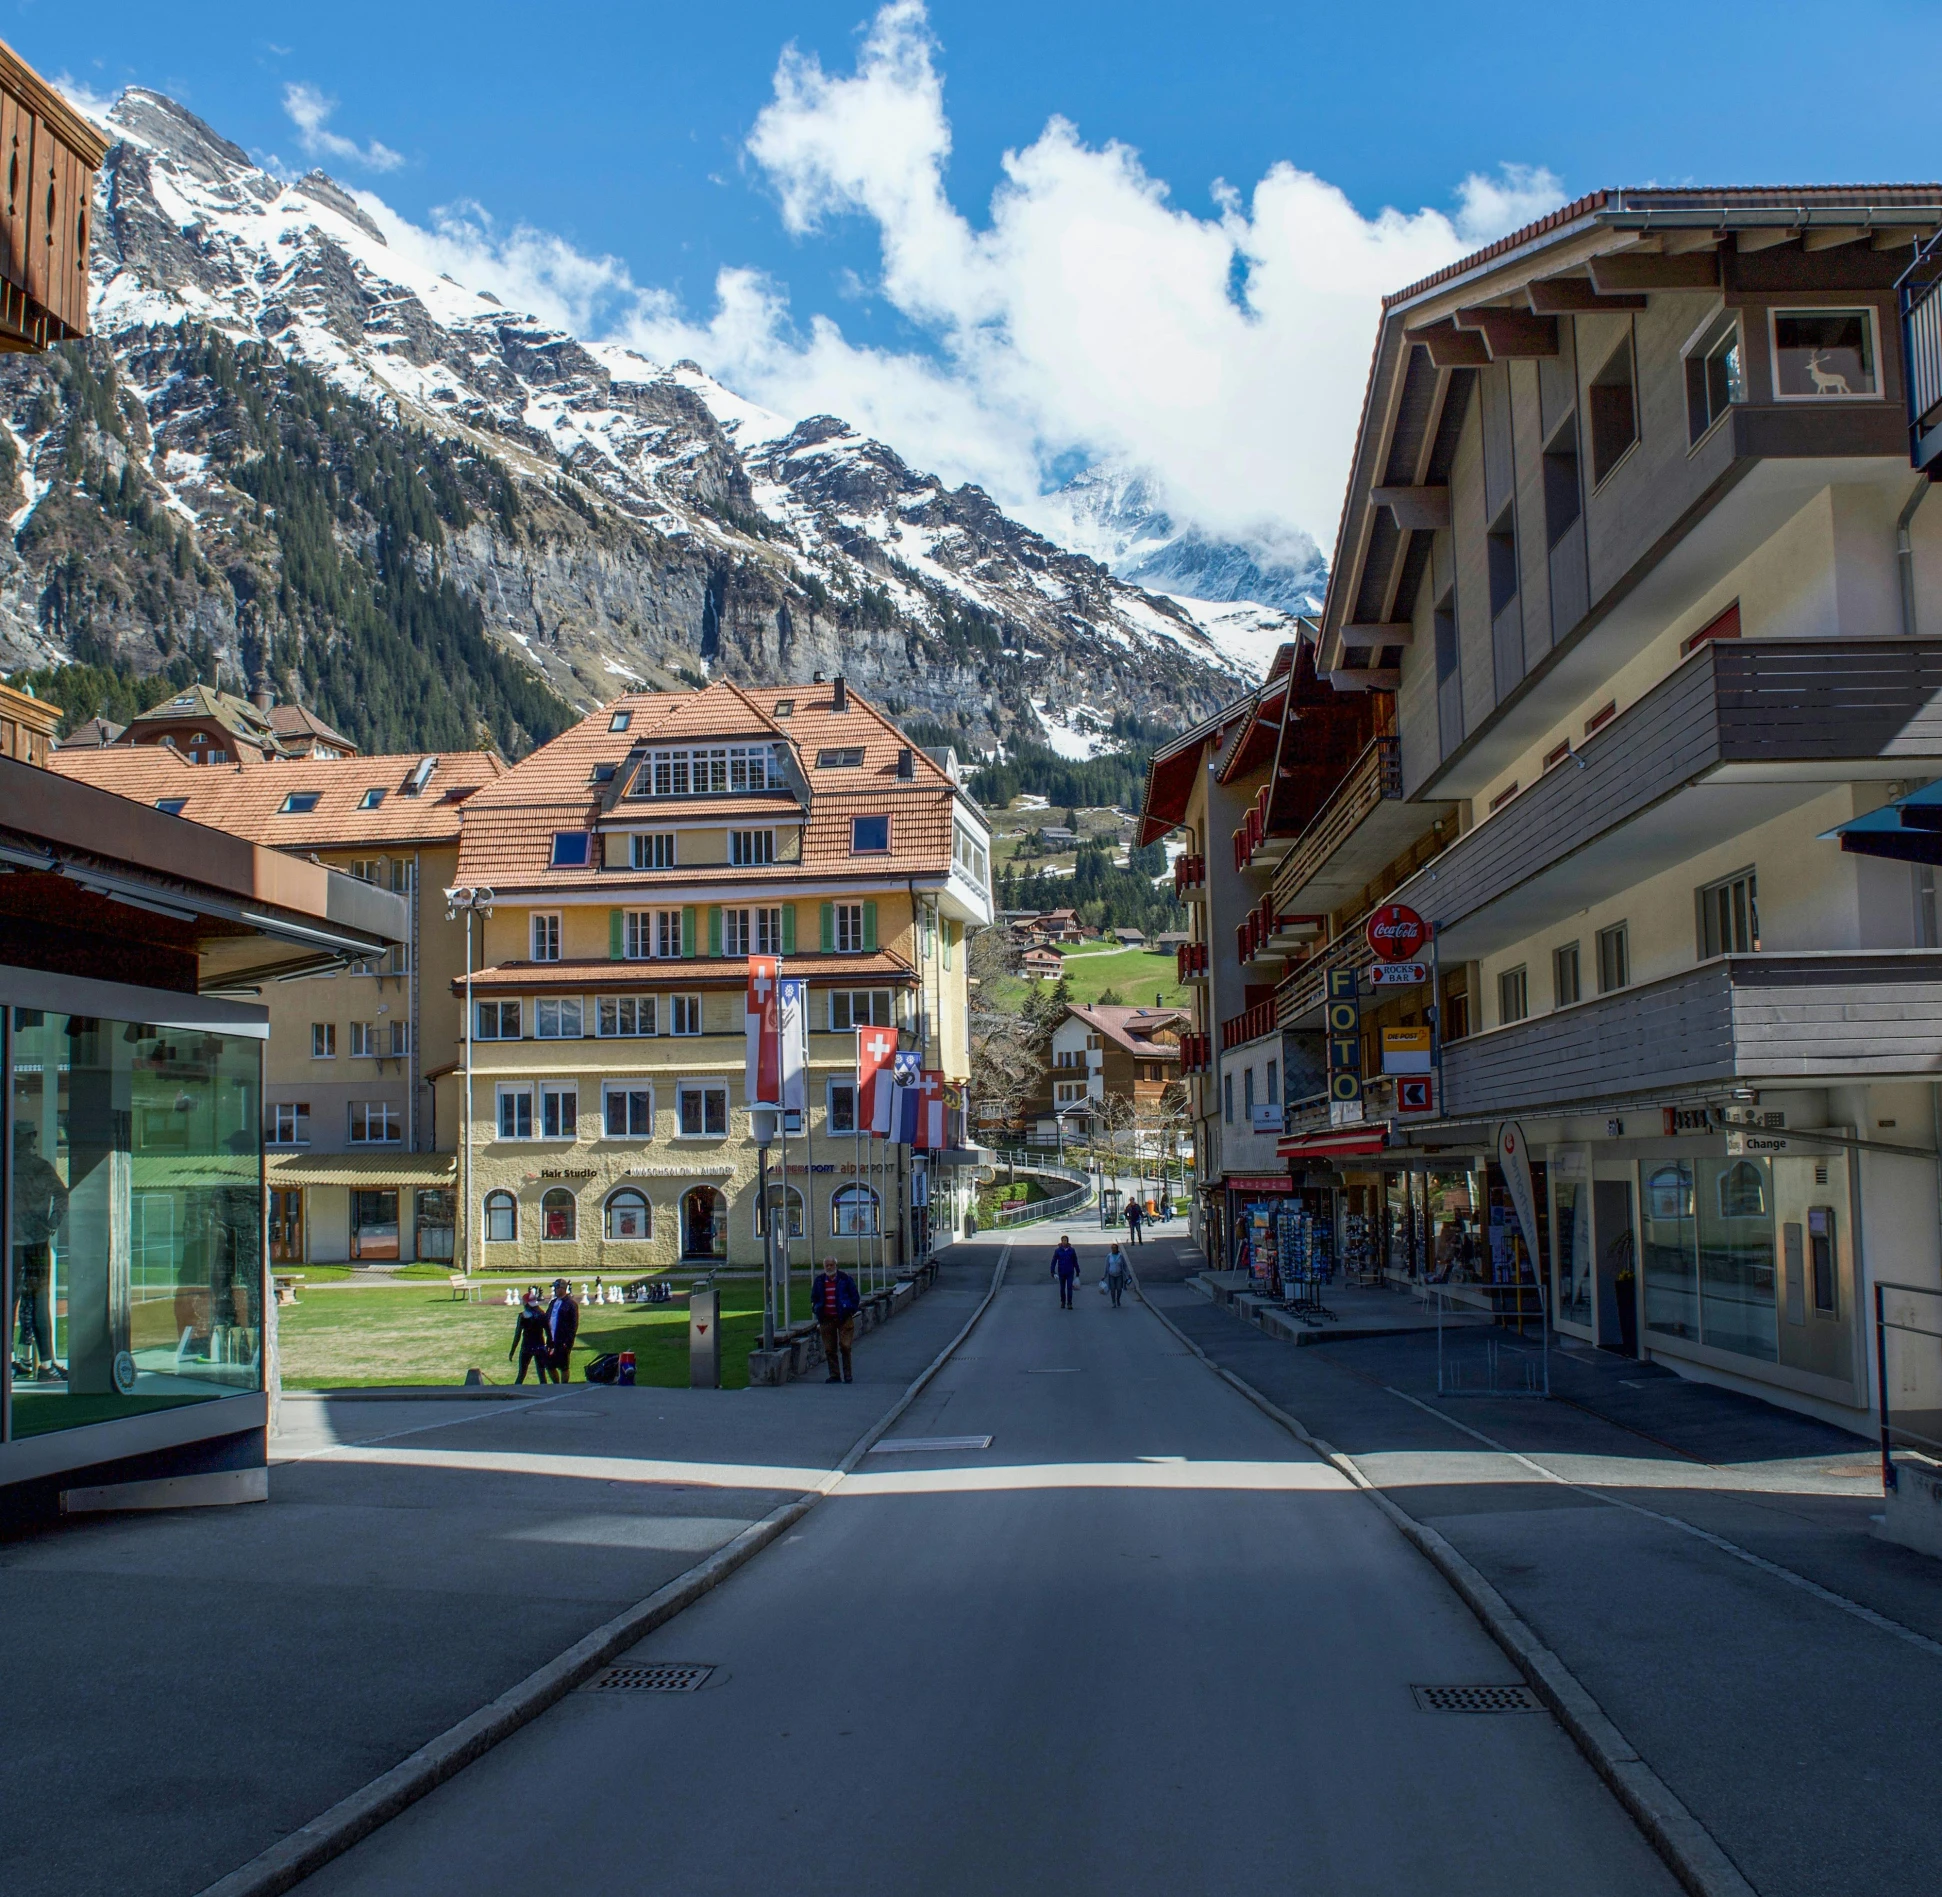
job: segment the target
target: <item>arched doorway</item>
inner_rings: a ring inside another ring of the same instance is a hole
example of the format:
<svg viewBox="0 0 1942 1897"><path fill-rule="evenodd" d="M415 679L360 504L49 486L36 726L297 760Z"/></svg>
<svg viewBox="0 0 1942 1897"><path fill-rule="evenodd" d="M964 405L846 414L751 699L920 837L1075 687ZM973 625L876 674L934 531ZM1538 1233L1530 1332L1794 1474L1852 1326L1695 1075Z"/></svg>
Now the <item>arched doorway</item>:
<svg viewBox="0 0 1942 1897"><path fill-rule="evenodd" d="M684 1194L681 1201L682 1258L696 1260L725 1260L727 1247L727 1210L725 1197L717 1188L697 1185Z"/></svg>

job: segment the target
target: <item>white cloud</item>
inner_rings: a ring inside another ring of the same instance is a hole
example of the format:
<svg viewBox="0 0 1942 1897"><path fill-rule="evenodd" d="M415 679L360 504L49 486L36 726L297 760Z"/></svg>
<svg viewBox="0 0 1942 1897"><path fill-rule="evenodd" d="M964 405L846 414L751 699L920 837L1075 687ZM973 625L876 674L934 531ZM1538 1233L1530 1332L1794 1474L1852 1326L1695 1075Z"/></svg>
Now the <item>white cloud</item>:
<svg viewBox="0 0 1942 1897"><path fill-rule="evenodd" d="M326 158L380 172L392 171L406 163L402 155L374 139L365 147L327 127L339 103L308 83L293 82L285 86L282 98L284 110L298 132L299 142L305 153L314 158Z"/></svg>
<svg viewBox="0 0 1942 1897"><path fill-rule="evenodd" d="M114 102L115 95L96 92L85 81L77 80L65 71L57 75L53 83L56 90L78 111L88 118L98 121L103 118Z"/></svg>
<svg viewBox="0 0 1942 1897"><path fill-rule="evenodd" d="M944 182L952 142L934 41L922 0L890 0L874 17L852 73L833 73L791 46L747 145L788 229L809 242L839 217L873 223L881 248L877 295L928 338L930 349L867 347L826 316L795 322L785 288L754 269L724 269L705 318L683 311L670 293L636 283L621 259L588 256L543 230L498 227L478 206L451 207L423 231L366 197L393 242L466 283L587 337L622 342L662 362L690 356L741 394L784 416L835 413L949 481L974 480L1024 518L1057 523L1042 494L1053 465L1106 456L1151 471L1178 523L1298 558L1304 537L1331 544L1383 293L1403 286L1562 202L1559 179L1543 168L1512 164L1459 181L1449 209L1360 211L1329 181L1284 161L1246 190L1217 182L1210 218L1179 209L1129 146L1089 146L1058 117L1024 150L1009 153L985 222L976 225L951 203Z"/></svg>

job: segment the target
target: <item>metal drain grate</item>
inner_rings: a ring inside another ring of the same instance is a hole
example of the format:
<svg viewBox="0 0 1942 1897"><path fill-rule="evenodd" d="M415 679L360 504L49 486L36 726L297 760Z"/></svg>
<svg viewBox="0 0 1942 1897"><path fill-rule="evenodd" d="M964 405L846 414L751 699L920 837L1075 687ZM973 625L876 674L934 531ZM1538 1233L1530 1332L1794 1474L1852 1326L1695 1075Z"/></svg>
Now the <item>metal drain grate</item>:
<svg viewBox="0 0 1942 1897"><path fill-rule="evenodd" d="M629 1691L675 1693L699 1691L715 1670L714 1665L681 1663L623 1664L606 1667L586 1683L585 1691Z"/></svg>
<svg viewBox="0 0 1942 1897"><path fill-rule="evenodd" d="M1543 1703L1529 1686L1523 1685L1470 1685L1432 1686L1417 1685L1410 1688L1420 1710L1432 1713L1488 1714L1511 1713L1539 1713L1545 1710Z"/></svg>

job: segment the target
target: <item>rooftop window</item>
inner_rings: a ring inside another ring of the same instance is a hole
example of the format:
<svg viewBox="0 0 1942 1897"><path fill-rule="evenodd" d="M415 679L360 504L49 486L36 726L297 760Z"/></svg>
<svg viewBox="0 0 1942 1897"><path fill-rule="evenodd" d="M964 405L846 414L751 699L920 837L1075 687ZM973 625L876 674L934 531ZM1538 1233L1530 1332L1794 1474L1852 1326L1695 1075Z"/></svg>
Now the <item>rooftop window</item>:
<svg viewBox="0 0 1942 1897"><path fill-rule="evenodd" d="M590 773L590 782L597 784L610 783L615 775L616 767L613 763L594 764Z"/></svg>
<svg viewBox="0 0 1942 1897"><path fill-rule="evenodd" d="M293 791L288 794L280 807L279 814L306 814L314 811L322 793L314 791Z"/></svg>
<svg viewBox="0 0 1942 1897"><path fill-rule="evenodd" d="M852 852L857 854L868 853L887 853L890 848L888 815L855 816L852 820Z"/></svg>
<svg viewBox="0 0 1942 1897"><path fill-rule="evenodd" d="M819 769L852 768L861 767L864 757L863 747L841 747L818 750L817 763Z"/></svg>
<svg viewBox="0 0 1942 1897"><path fill-rule="evenodd" d="M381 787L371 787L364 792L358 807L365 810L374 810L382 805L387 792Z"/></svg>
<svg viewBox="0 0 1942 1897"><path fill-rule="evenodd" d="M611 717L609 730L613 732L626 732L630 728L632 715L631 710L623 709L614 712Z"/></svg>
<svg viewBox="0 0 1942 1897"><path fill-rule="evenodd" d="M781 772L770 744L713 746L650 751L629 793L636 797L680 797L764 790L782 785Z"/></svg>
<svg viewBox="0 0 1942 1897"><path fill-rule="evenodd" d="M589 861L590 836L584 831L554 833L551 861L553 867L586 867Z"/></svg>
<svg viewBox="0 0 1942 1897"><path fill-rule="evenodd" d="M165 815L180 816L186 805L187 799L178 797L159 799L155 807Z"/></svg>
<svg viewBox="0 0 1942 1897"><path fill-rule="evenodd" d="M795 702L793 698L786 698L776 701L773 714L777 719L787 719L793 716Z"/></svg>

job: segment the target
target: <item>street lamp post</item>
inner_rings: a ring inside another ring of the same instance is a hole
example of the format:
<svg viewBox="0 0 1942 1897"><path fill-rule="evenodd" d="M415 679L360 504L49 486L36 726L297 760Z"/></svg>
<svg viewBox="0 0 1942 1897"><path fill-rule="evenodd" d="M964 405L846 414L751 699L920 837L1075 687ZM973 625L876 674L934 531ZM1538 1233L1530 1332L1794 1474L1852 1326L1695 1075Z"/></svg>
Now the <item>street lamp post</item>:
<svg viewBox="0 0 1942 1897"><path fill-rule="evenodd" d="M465 1103L462 1163L464 1254L463 1271L468 1278L473 1274L476 1220L473 1202L473 1047L476 1025L473 1007L473 916L489 919L493 912L494 892L488 887L459 886L445 890L448 920L454 920L462 910L466 922L464 1031L465 1071Z"/></svg>

